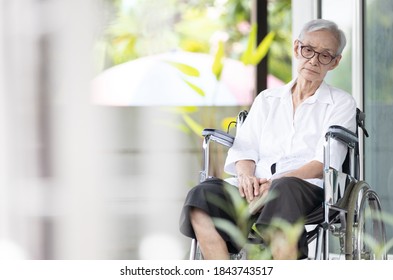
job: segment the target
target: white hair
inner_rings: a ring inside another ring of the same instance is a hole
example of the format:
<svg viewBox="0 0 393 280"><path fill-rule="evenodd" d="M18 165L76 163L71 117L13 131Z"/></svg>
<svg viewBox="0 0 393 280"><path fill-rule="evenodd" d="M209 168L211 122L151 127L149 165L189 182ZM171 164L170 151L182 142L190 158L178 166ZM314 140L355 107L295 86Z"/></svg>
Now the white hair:
<svg viewBox="0 0 393 280"><path fill-rule="evenodd" d="M346 38L344 32L340 29L338 28L337 24L331 21L323 19L314 19L316 20L312 20L305 24L300 33L298 38L302 41L303 40L306 33L322 30L326 30L329 32L337 39L338 43L338 48L336 52L336 55L341 55L342 52L345 47L346 43Z"/></svg>

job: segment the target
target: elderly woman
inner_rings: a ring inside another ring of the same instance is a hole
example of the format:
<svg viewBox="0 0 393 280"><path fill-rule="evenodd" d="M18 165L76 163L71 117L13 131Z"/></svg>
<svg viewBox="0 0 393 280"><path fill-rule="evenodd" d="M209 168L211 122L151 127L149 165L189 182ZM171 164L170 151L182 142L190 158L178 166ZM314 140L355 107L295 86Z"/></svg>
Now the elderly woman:
<svg viewBox="0 0 393 280"><path fill-rule="evenodd" d="M334 69L339 65L346 42L345 35L333 22L317 18L307 23L293 45L293 54L297 61L297 77L285 86L278 88L264 90L257 96L244 123L238 131L233 145L229 150L224 169L229 174L235 175L238 194L251 205L259 195L271 192L276 194L273 198L263 205L262 209L253 214L249 224L254 223L262 233L275 217L292 224L302 220L310 213L322 204L324 196L322 180L323 174L323 150L324 136L329 126L337 124L355 132L356 124L356 103L352 96L343 90L331 86L324 82L327 72ZM233 207L225 191L223 179L211 178L191 189L186 199L180 219L180 229L183 234L198 239L204 259L228 259L230 253L236 253L239 249L235 241L225 232L214 226L213 218L223 218L236 224L236 219L207 198L212 194L226 200L227 205ZM273 259L305 258L308 254L306 231L302 231L298 240L295 256L292 251L284 252L272 249ZM346 156L346 148L334 141L331 156L331 166L339 171Z"/></svg>

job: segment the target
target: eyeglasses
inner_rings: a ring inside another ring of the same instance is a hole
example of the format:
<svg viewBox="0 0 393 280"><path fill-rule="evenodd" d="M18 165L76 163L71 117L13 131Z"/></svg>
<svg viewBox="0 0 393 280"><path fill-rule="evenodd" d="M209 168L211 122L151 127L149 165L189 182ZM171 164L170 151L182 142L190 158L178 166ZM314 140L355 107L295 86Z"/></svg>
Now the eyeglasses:
<svg viewBox="0 0 393 280"><path fill-rule="evenodd" d="M320 63L324 65L325 65L329 64L332 60L336 58L336 57L331 55L329 52L325 51L320 53L321 52L317 52L309 46L304 46L302 42L299 41L300 45L301 43L300 51L302 56L307 59L311 59L316 55L314 54L318 54L317 58Z"/></svg>

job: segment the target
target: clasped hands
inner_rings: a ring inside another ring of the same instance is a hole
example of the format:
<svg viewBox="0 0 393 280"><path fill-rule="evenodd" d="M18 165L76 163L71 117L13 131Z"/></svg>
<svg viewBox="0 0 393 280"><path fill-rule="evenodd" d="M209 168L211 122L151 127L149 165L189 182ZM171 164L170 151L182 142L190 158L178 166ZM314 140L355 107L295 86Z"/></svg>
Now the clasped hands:
<svg viewBox="0 0 393 280"><path fill-rule="evenodd" d="M271 184L271 180L270 180L266 178L258 178L254 176L244 175L239 175L238 178L238 187L241 197L246 198L247 202L249 203L253 201L256 197L258 197L266 192L267 193L270 188Z"/></svg>

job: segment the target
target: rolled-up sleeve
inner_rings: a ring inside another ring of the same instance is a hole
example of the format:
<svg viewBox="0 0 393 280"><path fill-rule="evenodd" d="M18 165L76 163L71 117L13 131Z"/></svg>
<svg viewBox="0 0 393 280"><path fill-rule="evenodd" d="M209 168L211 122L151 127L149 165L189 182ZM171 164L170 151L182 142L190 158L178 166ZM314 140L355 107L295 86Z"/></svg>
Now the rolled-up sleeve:
<svg viewBox="0 0 393 280"><path fill-rule="evenodd" d="M356 132L356 103L352 96L346 93L342 93L340 97L335 100L330 116L325 124L323 132L316 148L316 157L313 159L323 162L324 158L323 146L325 142L325 136L327 131L330 126L334 125L338 125L350 130L351 131ZM339 141L332 139L330 145L330 166L338 170L341 170L342 165L345 159L347 151L347 147Z"/></svg>
<svg viewBox="0 0 393 280"><path fill-rule="evenodd" d="M241 139L237 138L236 139L233 146L229 149L225 164L224 169L225 172L232 175L236 175L236 170L235 165L237 161L242 160L251 160L255 162L255 164L258 160L258 152L253 148L257 147L250 142L248 141L241 141Z"/></svg>
<svg viewBox="0 0 393 280"><path fill-rule="evenodd" d="M232 175L236 175L236 170L235 165L237 161L244 160L251 160L257 163L259 159L259 144L260 142L258 129L255 129L262 126L261 121L263 121L263 117L261 115L262 97L262 93L256 97L256 98L253 104L250 109L249 113L246 119L242 125L238 127L236 133L236 137L233 146L229 149L224 168L225 172Z"/></svg>

